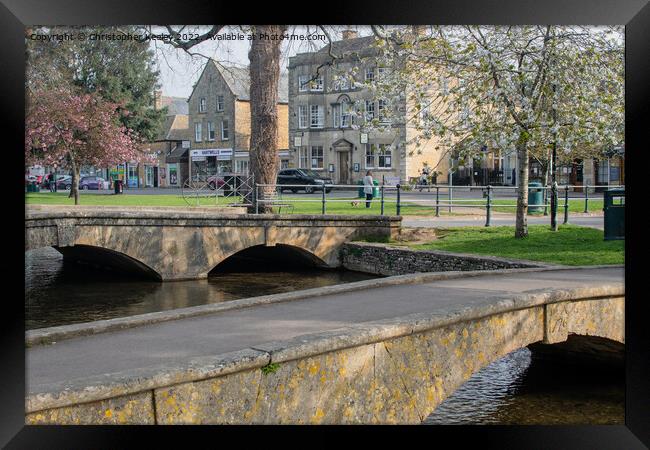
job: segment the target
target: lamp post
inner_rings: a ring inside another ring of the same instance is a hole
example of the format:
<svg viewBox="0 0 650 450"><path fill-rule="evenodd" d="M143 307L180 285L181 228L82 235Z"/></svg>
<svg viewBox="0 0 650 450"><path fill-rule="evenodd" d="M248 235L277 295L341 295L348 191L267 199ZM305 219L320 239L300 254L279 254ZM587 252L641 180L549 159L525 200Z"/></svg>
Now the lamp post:
<svg viewBox="0 0 650 450"><path fill-rule="evenodd" d="M552 148L551 171L552 180L551 203L551 227L552 231L558 231L557 218L557 204L558 200L557 195L556 170L557 146L557 111L555 99L556 87L554 82L552 86L553 94L553 102L552 106L553 118L553 141Z"/></svg>
<svg viewBox="0 0 650 450"><path fill-rule="evenodd" d="M57 164L55 163L53 164L54 168L54 179L53 192L57 193ZM50 180L51 182L53 181L51 180Z"/></svg>

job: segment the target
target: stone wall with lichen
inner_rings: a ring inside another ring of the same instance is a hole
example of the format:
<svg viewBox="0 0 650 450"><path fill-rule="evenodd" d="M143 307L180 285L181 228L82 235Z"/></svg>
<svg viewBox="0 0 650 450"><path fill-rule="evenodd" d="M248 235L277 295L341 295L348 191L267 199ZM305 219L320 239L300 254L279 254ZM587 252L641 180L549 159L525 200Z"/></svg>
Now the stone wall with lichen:
<svg viewBox="0 0 650 450"><path fill-rule="evenodd" d="M534 343L552 344L565 341L572 334L624 342L624 287L608 286L522 294L496 303L449 316L419 313L400 318L367 323L279 342L266 343L233 354L195 360L187 367L150 376L142 373L118 380L105 376L78 392L68 390L28 397L26 424L118 423L197 424L380 424L419 423L475 372L510 352Z"/></svg>
<svg viewBox="0 0 650 450"><path fill-rule="evenodd" d="M341 246L340 253L341 263L344 268L351 270L387 276L421 272L471 271L480 270L491 270L534 267L546 267L546 264L527 261L511 260L497 257L462 254L438 251L413 250L406 247L399 247L391 245L372 243L350 242Z"/></svg>

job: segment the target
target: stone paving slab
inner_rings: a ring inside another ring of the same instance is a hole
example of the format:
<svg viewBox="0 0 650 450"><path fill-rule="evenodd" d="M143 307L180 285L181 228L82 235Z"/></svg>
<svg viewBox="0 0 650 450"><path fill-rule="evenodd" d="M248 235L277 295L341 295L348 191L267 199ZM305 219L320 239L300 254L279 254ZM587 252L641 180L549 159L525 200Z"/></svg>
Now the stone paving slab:
<svg viewBox="0 0 650 450"><path fill-rule="evenodd" d="M49 385L111 373L145 369L151 367L180 365L192 358L211 356L252 348L261 347L268 343L290 339L303 335L419 313L454 314L470 308L489 305L508 295L554 287L587 287L595 285L621 284L624 277L624 268L577 269L513 274L393 286L329 295L289 302L262 305L223 312L208 316L195 317L91 336L74 338L51 345L28 348L26 354L28 393L45 392Z"/></svg>

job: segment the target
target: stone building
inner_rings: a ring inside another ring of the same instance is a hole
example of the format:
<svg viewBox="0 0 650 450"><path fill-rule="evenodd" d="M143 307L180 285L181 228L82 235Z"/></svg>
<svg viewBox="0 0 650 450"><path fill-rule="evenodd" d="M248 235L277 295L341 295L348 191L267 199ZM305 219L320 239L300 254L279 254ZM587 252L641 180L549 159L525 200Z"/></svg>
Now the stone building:
<svg viewBox="0 0 650 450"><path fill-rule="evenodd" d="M188 100L189 108L189 125L191 134L189 156L190 160L189 175L200 179L216 174L227 173L248 174L251 124L249 87L250 81L248 68L225 67L210 59L207 63ZM288 105L286 75L280 77L279 81L277 110L279 119L278 142L278 156L284 168L289 164L288 137Z"/></svg>
<svg viewBox="0 0 650 450"><path fill-rule="evenodd" d="M406 92L395 92L391 101L376 97L368 85L386 75L389 69L380 65L374 36L358 37L355 31L345 30L341 41L332 42L316 52L300 53L289 59L289 131L292 167L304 168L327 174L338 184L355 184L364 177L367 170L371 170L375 179L404 183L417 178L425 164L437 172L446 174L449 166L448 156L439 148L437 138L424 140L418 148L414 141L418 131L409 125L408 116L417 113ZM380 126L368 127L366 121L378 122ZM337 56L332 64L328 65L332 60L330 53Z"/></svg>

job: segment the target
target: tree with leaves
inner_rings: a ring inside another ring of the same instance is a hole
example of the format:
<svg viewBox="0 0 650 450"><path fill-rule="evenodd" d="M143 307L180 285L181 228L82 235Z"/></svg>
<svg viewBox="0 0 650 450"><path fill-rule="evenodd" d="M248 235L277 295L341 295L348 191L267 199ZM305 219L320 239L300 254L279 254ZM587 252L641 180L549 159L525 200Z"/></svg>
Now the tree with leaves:
<svg viewBox="0 0 650 450"><path fill-rule="evenodd" d="M520 26L431 26L426 34L414 34L407 30L387 30L373 26L374 33L383 41L382 52L383 64L399 68L392 86L385 86L389 91L398 85L407 85L410 91L408 100L423 104L428 113L411 118L423 138L439 136L450 151L469 157L486 147L491 150L516 148L518 164L518 189L515 236L519 238L527 236L528 166L532 150L546 154L554 141L562 154L598 156L604 150L624 141L624 63L623 30L614 27Z"/></svg>

